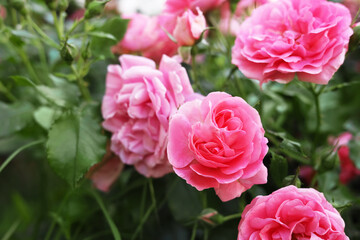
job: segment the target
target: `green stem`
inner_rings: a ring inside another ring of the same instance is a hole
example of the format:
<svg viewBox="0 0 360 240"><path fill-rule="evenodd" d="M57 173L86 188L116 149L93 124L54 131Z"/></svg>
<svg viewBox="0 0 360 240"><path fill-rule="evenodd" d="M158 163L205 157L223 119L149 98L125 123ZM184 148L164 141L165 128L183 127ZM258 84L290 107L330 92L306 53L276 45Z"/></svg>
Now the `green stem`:
<svg viewBox="0 0 360 240"><path fill-rule="evenodd" d="M316 126L314 134L314 143L312 147L312 153L314 154L316 148L318 143L319 134L321 125L321 113L319 100L319 96L323 90L321 90L318 92L317 93L314 86L313 88L312 86L311 91L314 97L315 102L316 120Z"/></svg>
<svg viewBox="0 0 360 240"><path fill-rule="evenodd" d="M230 221L228 220L236 219L241 217L242 213L236 213L238 214L234 214L226 216L223 218L223 222Z"/></svg>
<svg viewBox="0 0 360 240"><path fill-rule="evenodd" d="M94 190L91 192L93 196L97 202L101 209L111 229L113 236L115 240L121 240L121 236L119 231L115 224L111 218L100 197Z"/></svg>
<svg viewBox="0 0 360 240"><path fill-rule="evenodd" d="M149 185L150 193L152 201L155 206L155 215L156 219L160 226L160 219L158 214L157 203L156 199L155 192L152 180L153 179L149 178Z"/></svg>
<svg viewBox="0 0 360 240"><path fill-rule="evenodd" d="M34 141L27 144L19 148L14 152L4 161L0 167L0 174L6 166L14 159L14 157L22 151L26 149L35 145L37 145L42 143L45 141L42 139L40 140Z"/></svg>
<svg viewBox="0 0 360 240"><path fill-rule="evenodd" d="M33 27L36 32L42 37L41 40L48 45L58 50L61 48L59 44L57 43L46 34L34 21L33 22L30 16L27 19L29 24Z"/></svg>
<svg viewBox="0 0 360 240"><path fill-rule="evenodd" d="M13 223L5 234L1 239L2 240L7 240L11 239L11 237L19 226L21 222L19 221L21 220L17 220L17 221Z"/></svg>
<svg viewBox="0 0 360 240"><path fill-rule="evenodd" d="M65 40L66 39L68 39L71 33L84 21L84 18L80 19L82 20L76 21L75 21L69 30L69 31L66 32Z"/></svg>
<svg viewBox="0 0 360 240"><path fill-rule="evenodd" d="M78 86L82 95L86 101L90 102L92 99L90 93L88 89L85 85L85 83L83 79L79 74L73 65L71 65L71 68L76 77Z"/></svg>
<svg viewBox="0 0 360 240"><path fill-rule="evenodd" d="M205 228L204 231L204 240L208 240L209 234L209 230Z"/></svg>
<svg viewBox="0 0 360 240"><path fill-rule="evenodd" d="M352 21L351 26L354 24L359 16L360 12L360 8L359 8L353 20Z"/></svg>
<svg viewBox="0 0 360 240"><path fill-rule="evenodd" d="M25 65L30 75L34 80L37 84L42 83L41 82L34 69L28 57L21 49L15 48L18 54L21 58Z"/></svg>
<svg viewBox="0 0 360 240"><path fill-rule="evenodd" d="M58 36L59 41L61 42L63 39L62 31L60 23L58 19L58 17L56 11L52 11L52 14L54 21L55 28Z"/></svg>
<svg viewBox="0 0 360 240"><path fill-rule="evenodd" d="M196 236L196 233L198 225L198 221L195 221L195 223L193 227L191 236L191 240L195 240Z"/></svg>
<svg viewBox="0 0 360 240"><path fill-rule="evenodd" d="M198 77L196 73L196 56L195 54L191 56L192 67L193 77L194 83L196 90L200 91L201 93L201 88Z"/></svg>
<svg viewBox="0 0 360 240"><path fill-rule="evenodd" d="M142 230L143 226L151 214L152 212L155 208L155 204L153 202L150 207L148 209L143 218L142 218L131 239L134 240L135 240L137 236L140 232Z"/></svg>
<svg viewBox="0 0 360 240"><path fill-rule="evenodd" d="M2 82L0 82L0 92L2 92L10 101L15 102L16 100L15 96L4 86Z"/></svg>

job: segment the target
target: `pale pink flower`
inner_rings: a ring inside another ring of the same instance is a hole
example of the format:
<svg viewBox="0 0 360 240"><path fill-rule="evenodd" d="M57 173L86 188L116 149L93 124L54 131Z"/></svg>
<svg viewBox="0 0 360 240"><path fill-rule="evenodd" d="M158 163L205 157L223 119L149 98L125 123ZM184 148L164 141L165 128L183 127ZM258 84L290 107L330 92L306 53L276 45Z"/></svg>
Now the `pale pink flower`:
<svg viewBox="0 0 360 240"><path fill-rule="evenodd" d="M6 8L0 5L0 18L5 19L7 15Z"/></svg>
<svg viewBox="0 0 360 240"><path fill-rule="evenodd" d="M112 133L111 144L111 150L126 164L134 165L138 172L147 177L160 177L172 171L171 167L167 159L166 150L169 122L169 118L176 110L179 106L187 100L193 98L194 94L185 69L175 60L164 55L160 63L159 69L156 69L155 62L147 58L136 56L124 55L120 57L120 65L109 65L106 81L106 92L102 104L102 113L104 120L103 124L104 128Z"/></svg>
<svg viewBox="0 0 360 240"><path fill-rule="evenodd" d="M198 7L199 7L201 11L205 13L208 11L216 8L226 1L227 0L167 0L165 4L165 8L164 12L176 15L180 15L184 12L189 9L194 11Z"/></svg>
<svg viewBox="0 0 360 240"><path fill-rule="evenodd" d="M234 15L231 11L229 2L225 2L221 7L220 12L220 16L219 29L221 32L225 34L229 34L235 36L237 32L240 27L240 24L242 20L242 17L234 13Z"/></svg>
<svg viewBox="0 0 360 240"><path fill-rule="evenodd" d="M98 189L104 192L108 192L109 191L112 184L114 183L121 173L124 167L124 165L117 156L113 156L110 152L101 162L93 166L89 171L87 175L92 181L94 186Z"/></svg>
<svg viewBox="0 0 360 240"><path fill-rule="evenodd" d="M288 186L278 190L267 196L258 196L248 205L244 209L238 229L239 231L238 240L247 240L251 239L256 240L289 239L310 240L322 239L343 240L349 240L344 231L345 224L339 213L325 198L323 194L312 188L304 188L300 189L293 186Z"/></svg>
<svg viewBox="0 0 360 240"><path fill-rule="evenodd" d="M346 184L348 183L355 178L355 177L360 176L360 169L356 168L354 162L350 157L350 150L348 146L349 141L353 138L353 135L349 132L343 132L339 137L335 138L333 137L329 138L329 142L333 145L335 146L335 152L336 150L340 161L340 170L341 168L339 179L341 183Z"/></svg>
<svg viewBox="0 0 360 240"><path fill-rule="evenodd" d="M171 33L172 29L167 29L163 27L164 16L156 16L152 17L141 14L132 14L134 15L124 16L125 19L130 19L127 30L124 37L117 45L112 48L113 53L120 54L127 54L131 53L140 54L159 63L163 54L170 56L176 55L177 49L177 44L172 41L168 36L165 30Z"/></svg>
<svg viewBox="0 0 360 240"><path fill-rule="evenodd" d="M200 191L209 188L214 188L221 201L228 201L239 196L245 191L255 184L262 184L267 182L267 170L263 163L263 159L268 150L267 142L258 112L242 99L222 92L213 92L203 99L199 99L183 104L175 114L171 117L169 130L168 153L169 160L176 174Z"/></svg>
<svg viewBox="0 0 360 240"><path fill-rule="evenodd" d="M326 85L343 62L348 47L349 39L353 32L350 26L351 22L351 16L347 8L338 3L329 2L325 0L280 0L262 5L254 10L251 16L242 23L237 35L232 52L232 63L238 66L241 72L249 78L259 80L261 84L271 81L278 81L284 83L291 81L296 75L300 81L311 82Z"/></svg>
<svg viewBox="0 0 360 240"><path fill-rule="evenodd" d="M175 28L173 32L173 35L177 42L180 46L190 46L194 45L195 41L199 39L206 27L206 22L205 18L203 14L199 8L197 8L197 15L196 15L190 10L188 10L181 15L182 16L177 17L177 20Z"/></svg>

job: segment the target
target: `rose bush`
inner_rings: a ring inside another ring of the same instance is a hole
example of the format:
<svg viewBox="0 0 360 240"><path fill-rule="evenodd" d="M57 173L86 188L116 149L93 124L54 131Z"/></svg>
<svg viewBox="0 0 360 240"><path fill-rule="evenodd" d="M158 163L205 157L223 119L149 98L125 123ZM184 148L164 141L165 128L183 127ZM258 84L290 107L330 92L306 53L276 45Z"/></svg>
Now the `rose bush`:
<svg viewBox="0 0 360 240"><path fill-rule="evenodd" d="M137 170L142 174L148 177L160 177L172 171L171 167L167 159L166 153L167 135L169 122L169 118L183 102L193 97L193 91L186 72L184 68L176 61L164 55L160 63L159 69L156 69L155 62L149 59L142 57L127 55L120 56L120 65L109 65L106 81L106 90L102 105L102 112L104 120L103 124L104 128L112 133L111 144L111 150L120 157L124 163L134 165Z"/></svg>
<svg viewBox="0 0 360 240"><path fill-rule="evenodd" d="M217 194L222 201L228 201L239 196L246 190L255 184L262 184L267 182L267 170L262 161L268 150L267 143L258 112L239 97L233 97L228 94L220 92L213 92L201 100L199 99L185 103L171 118L169 130L168 155L169 160L174 169L175 173L200 191L209 188L214 188Z"/></svg>
<svg viewBox="0 0 360 240"><path fill-rule="evenodd" d="M339 213L325 198L323 194L314 189L310 188L299 189L294 186L288 186L278 190L267 196L258 196L248 205L244 209L238 229L239 231L238 240L259 239L263 240L280 239L325 239L348 240L349 238L345 235L344 230L345 224Z"/></svg>
<svg viewBox="0 0 360 240"><path fill-rule="evenodd" d="M232 50L232 63L238 66L245 76L258 80L262 84L272 80L284 83L291 81L296 75L300 81L311 82L319 84L327 84L333 75L343 62L348 47L349 39L353 32L350 26L352 20L348 9L342 5L324 0L315 1L307 0L280 0L262 5L253 11L251 16L243 22L237 34L235 44Z"/></svg>

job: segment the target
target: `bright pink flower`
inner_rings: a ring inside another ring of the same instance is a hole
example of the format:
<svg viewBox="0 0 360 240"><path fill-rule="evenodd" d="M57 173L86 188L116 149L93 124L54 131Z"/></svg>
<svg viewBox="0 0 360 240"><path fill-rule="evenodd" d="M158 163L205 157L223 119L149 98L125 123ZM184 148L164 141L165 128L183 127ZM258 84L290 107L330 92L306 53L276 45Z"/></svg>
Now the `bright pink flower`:
<svg viewBox="0 0 360 240"><path fill-rule="evenodd" d="M261 240L284 239L288 240L292 239L305 240L331 239L334 240L349 240L344 231L345 224L339 213L325 198L323 194L311 188L305 188L299 189L294 186L288 186L278 190L267 196L259 196L252 200L250 204L245 207L238 229L239 231L238 240Z"/></svg>
<svg viewBox="0 0 360 240"><path fill-rule="evenodd" d="M238 66L245 76L259 80L261 84L270 81L278 81L284 83L291 81L297 74L298 80L320 84L326 84L344 61L344 57L348 47L349 39L353 32L350 27L351 21L351 16L347 8L338 3L329 2L325 0L279 0L262 5L255 9L250 17L245 20L237 33L237 37L232 52L232 63Z"/></svg>
<svg viewBox="0 0 360 240"><path fill-rule="evenodd" d="M335 146L336 146L335 150L337 150L337 153L339 157L341 170L339 178L341 183L346 184L350 182L351 180L360 175L360 169L357 169L353 161L350 157L349 149L348 145L349 141L353 138L352 134L348 132L345 132L342 134L337 138L330 138L330 143Z"/></svg>
<svg viewBox="0 0 360 240"><path fill-rule="evenodd" d="M175 60L164 55L160 63L159 69L156 69L156 65L154 61L143 57L127 55L120 56L120 65L109 65L106 81L106 91L102 105L102 113L105 120L103 123L104 128L112 133L111 144L111 149L124 163L134 165L138 172L148 177L160 177L172 171L171 167L167 159L166 150L169 121L169 117L174 113L179 106L187 100L193 98L194 94L185 69Z"/></svg>
<svg viewBox="0 0 360 240"><path fill-rule="evenodd" d="M113 157L111 153L104 157L104 158L102 162L95 165L89 170L88 176L92 181L95 187L100 190L104 192L108 192L109 191L111 186L116 180L122 171L124 167L124 165L120 160L118 157L114 156Z"/></svg>
<svg viewBox="0 0 360 240"><path fill-rule="evenodd" d="M201 11L205 13L206 12L208 11L216 8L226 1L227 0L167 0L165 4L165 10L164 12L176 15L180 15L184 12L189 9L192 10L196 10L197 7L199 7Z"/></svg>
<svg viewBox="0 0 360 240"><path fill-rule="evenodd" d="M264 130L262 126L258 112L239 97L233 97L227 93L219 92L213 92L203 99L199 99L183 104L170 120L168 148L168 158L176 174L185 180L200 191L209 188L214 188L217 194L222 201L227 201L239 196L245 191L255 184L262 184L267 182L267 170L263 163L263 159L268 150L267 140L264 136Z"/></svg>
<svg viewBox="0 0 360 240"><path fill-rule="evenodd" d="M200 38L201 34L205 30L206 26L206 21L204 16L200 9L198 7L197 11L197 15L196 15L190 10L188 10L181 15L182 16L177 17L177 20L175 28L173 32L173 36L177 41L180 46L190 46L194 45L195 41Z"/></svg>
<svg viewBox="0 0 360 240"><path fill-rule="evenodd" d="M162 22L163 16L159 16L151 17L145 15L139 14L133 14L135 15L125 16L126 19L130 19L127 30L124 37L117 45L112 48L112 51L117 54L140 53L144 56L153 60L159 63L163 54L170 56L176 55L177 50L177 44L172 41L167 35L162 26ZM171 33L172 29L165 29Z"/></svg>

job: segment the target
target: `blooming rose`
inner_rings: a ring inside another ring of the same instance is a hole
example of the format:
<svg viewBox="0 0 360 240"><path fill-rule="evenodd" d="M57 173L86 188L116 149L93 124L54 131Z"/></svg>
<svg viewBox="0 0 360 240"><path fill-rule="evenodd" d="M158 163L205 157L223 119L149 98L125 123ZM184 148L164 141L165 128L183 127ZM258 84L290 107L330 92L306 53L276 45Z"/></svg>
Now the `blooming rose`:
<svg viewBox="0 0 360 240"><path fill-rule="evenodd" d="M337 138L333 139L335 138L330 139L330 143L336 146L337 153L339 157L341 170L339 178L341 183L346 184L350 182L351 180L360 175L360 169L357 169L353 161L350 157L349 149L348 145L349 141L353 138L352 134L348 132L346 132L342 134Z"/></svg>
<svg viewBox="0 0 360 240"><path fill-rule="evenodd" d="M197 8L197 15L196 15L190 10L188 10L181 15L182 16L177 17L177 21L176 26L173 32L173 35L177 42L180 46L190 46L194 45L195 41L200 38L201 34L205 30L206 26L206 22L205 18L203 14L199 8Z"/></svg>
<svg viewBox="0 0 360 240"><path fill-rule="evenodd" d="M106 91L102 105L102 113L105 120L103 123L104 128L112 133L111 144L111 150L120 157L124 163L134 165L138 172L148 177L160 177L172 171L171 167L167 159L166 150L169 120L170 115L175 112L178 107L194 94L185 69L175 60L164 55L160 63L159 69L156 69L156 65L154 61L143 57L127 55L120 56L120 65L109 65L106 81Z"/></svg>
<svg viewBox="0 0 360 240"><path fill-rule="evenodd" d="M130 19L127 30L124 37L117 45L112 48L113 53L119 54L134 53L140 53L144 56L151 59L159 63L163 54L170 56L176 55L177 49L177 44L172 41L167 35L163 27L164 24L161 22L168 20L163 16L158 16L150 17L145 15L139 14L132 14L134 15L125 16L126 19ZM173 29L168 29L164 28L170 33Z"/></svg>
<svg viewBox="0 0 360 240"><path fill-rule="evenodd" d="M180 15L188 9L192 10L196 10L198 6L202 12L206 12L208 11L216 8L226 1L227 0L167 0L165 4L165 8L164 12L177 15Z"/></svg>
<svg viewBox="0 0 360 240"><path fill-rule="evenodd" d="M351 21L351 16L347 8L338 3L329 2L325 0L279 0L262 5L254 10L251 16L243 22L237 34L235 44L232 50L232 63L238 66L245 76L259 80L261 84L269 81L290 82L297 74L298 80L320 84L327 84L330 79L343 62L348 46L349 39L353 32L350 27Z"/></svg>
<svg viewBox="0 0 360 240"><path fill-rule="evenodd" d="M168 153L169 160L176 174L185 180L200 191L209 188L214 188L217 194L222 201L227 201L239 196L246 190L255 184L262 184L267 182L267 170L263 163L263 159L268 150L267 144L267 140L264 136L264 130L262 126L258 112L239 97L233 97L227 93L219 92L213 92L203 99L199 99L183 104L175 114L171 117L169 130Z"/></svg>
<svg viewBox="0 0 360 240"><path fill-rule="evenodd" d="M239 231L238 240L246 240L251 239L255 240L290 239L312 240L319 239L347 240L349 239L344 232L345 223L338 212L325 198L323 194L311 188L307 188L299 189L294 186L288 186L278 190L267 196L259 196L252 200L250 204L245 207L238 229Z"/></svg>

